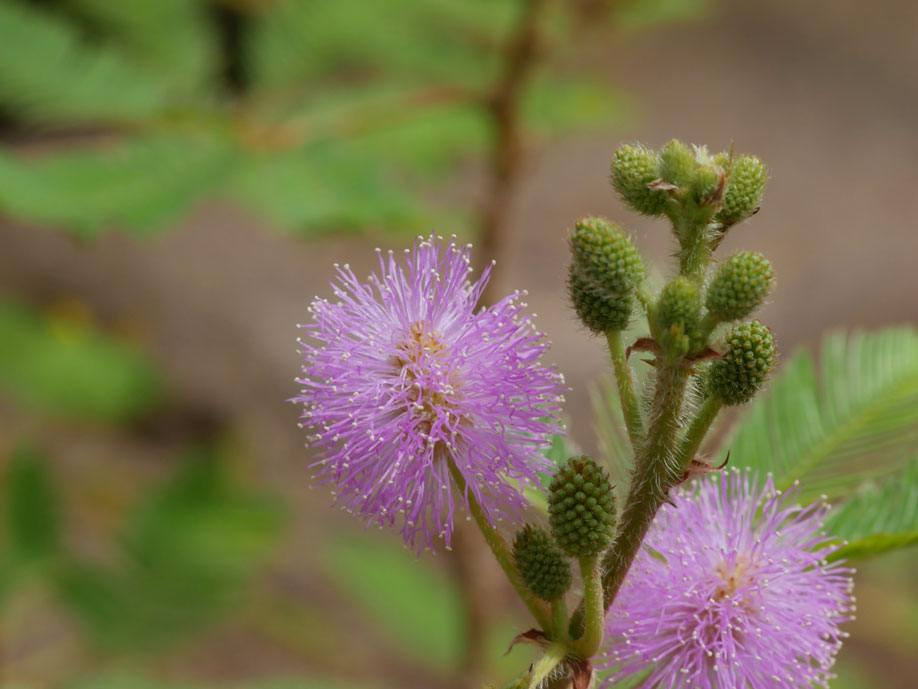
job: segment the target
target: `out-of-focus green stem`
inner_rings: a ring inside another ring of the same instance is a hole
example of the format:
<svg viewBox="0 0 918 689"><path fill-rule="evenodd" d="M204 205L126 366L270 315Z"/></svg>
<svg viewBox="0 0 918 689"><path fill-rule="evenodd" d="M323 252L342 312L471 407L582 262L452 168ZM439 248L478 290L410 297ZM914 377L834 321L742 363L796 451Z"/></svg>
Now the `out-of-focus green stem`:
<svg viewBox="0 0 918 689"><path fill-rule="evenodd" d="M603 637L603 622L605 614L605 608L603 602L603 587L596 557L586 557L579 560L582 581L584 586L584 620L585 626L583 635L576 641L575 648L579 655L584 658L590 658L599 650Z"/></svg>
<svg viewBox="0 0 918 689"><path fill-rule="evenodd" d="M643 433L643 422L641 417L639 403L636 393L632 373L627 361L621 331L609 331L606 335L620 399L625 423L632 445L636 451Z"/></svg>
<svg viewBox="0 0 918 689"><path fill-rule="evenodd" d="M460 490L466 493L469 511L484 537L487 543L510 583L543 630L550 630L552 620L548 607L530 591L522 580L517 569L510 549L501 535L491 524L484 513L473 492L467 489L466 481L451 456L447 460L451 475Z"/></svg>

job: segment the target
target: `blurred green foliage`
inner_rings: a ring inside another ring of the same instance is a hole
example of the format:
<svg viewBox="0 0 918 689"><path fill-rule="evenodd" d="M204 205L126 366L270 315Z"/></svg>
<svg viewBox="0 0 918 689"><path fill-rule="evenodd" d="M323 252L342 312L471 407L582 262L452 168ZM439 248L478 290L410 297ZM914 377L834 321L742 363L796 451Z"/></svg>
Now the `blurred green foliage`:
<svg viewBox="0 0 918 689"><path fill-rule="evenodd" d="M281 227L308 233L331 229L366 228L412 230L436 220L442 227L463 219L461 207L428 202L463 163L474 163L488 150L495 125L489 108L504 74L507 45L527 6L518 0L373 0L357 3L323 0L218 3L201 0L60 0L40 3L0 0L0 109L23 135L67 133L68 144L37 152L19 144L0 151L0 210L25 220L60 227L83 237L114 227L142 233L172 224L204 197L222 197L242 204ZM626 112L625 101L598 78L565 74L557 64L541 67L523 92L520 125L533 136L619 122ZM559 47L573 42L585 3L551 3L538 19L541 44ZM676 18L695 3L679 0L645 18L645 22ZM641 2L609 3L636 11Z"/></svg>
<svg viewBox="0 0 918 689"><path fill-rule="evenodd" d="M0 391L36 411L80 420L116 423L129 421L154 408L163 395L161 376L152 361L138 350L75 319L52 314L44 314L12 300L0 299Z"/></svg>
<svg viewBox="0 0 918 689"><path fill-rule="evenodd" d="M106 650L143 648L147 651L173 644L208 624L238 601L243 586L265 561L277 539L285 514L275 500L248 492L231 481L218 454L213 451L193 451L183 458L175 474L154 490L125 517L112 551L102 563L89 558L71 546L64 533L65 516L51 475L49 458L27 446L20 446L7 463L4 479L3 503L4 509L3 558L0 562L0 576L9 594L18 584L29 585L41 582L81 624L94 644Z"/></svg>
<svg viewBox="0 0 918 689"><path fill-rule="evenodd" d="M357 540L337 540L326 545L323 559L332 581L368 614L394 651L410 655L416 662L446 669L457 668L462 658L466 632L461 599L456 588L430 568L428 563L416 561L387 542L369 538Z"/></svg>
<svg viewBox="0 0 918 689"><path fill-rule="evenodd" d="M918 381L918 331L904 326L871 333L831 334L823 339L818 366L812 354L804 349L793 354L759 397L740 413L740 418L711 455L720 459L729 453L731 465L756 469L761 475L770 471L779 489L787 489L799 480L801 503L827 498L836 505L827 520L827 532L848 543L834 557L859 560L918 543ZM607 381L592 393L597 435L613 476L626 478L630 460L627 438L623 434L624 423L613 385Z"/></svg>

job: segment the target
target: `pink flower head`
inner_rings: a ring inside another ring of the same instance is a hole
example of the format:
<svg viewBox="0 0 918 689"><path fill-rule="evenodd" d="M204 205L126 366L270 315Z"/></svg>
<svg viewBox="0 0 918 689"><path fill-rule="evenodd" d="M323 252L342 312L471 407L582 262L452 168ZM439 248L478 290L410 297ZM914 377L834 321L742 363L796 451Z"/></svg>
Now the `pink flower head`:
<svg viewBox="0 0 918 689"><path fill-rule="evenodd" d="M304 404L303 425L310 429L309 443L318 455L319 479L337 484L337 502L374 523L394 525L400 514L401 532L407 544L420 552L437 534L450 546L457 486L450 479L449 462L453 461L492 524L504 516L515 516L526 503L522 490L552 467L541 451L558 428L553 417L559 410L563 379L537 361L548 345L531 323L517 292L489 308L473 311L488 279L489 270L472 283L469 248L431 236L417 239L413 250L405 250L405 267L391 252L379 254L379 271L362 283L346 265L339 267L332 288L337 301L316 298L311 305L312 323L302 326L309 337L300 341L304 361L301 393L292 400Z"/></svg>
<svg viewBox="0 0 918 689"><path fill-rule="evenodd" d="M838 627L853 611L851 570L825 560L836 549L821 531L827 507L819 502L804 508L793 504L796 488L783 494L776 490L769 475L762 487L750 473L733 470L698 482L694 488L673 494L674 505L663 506L606 620L607 652L603 661L612 681L652 668L644 686L657 688L740 689L825 686L844 634Z"/></svg>

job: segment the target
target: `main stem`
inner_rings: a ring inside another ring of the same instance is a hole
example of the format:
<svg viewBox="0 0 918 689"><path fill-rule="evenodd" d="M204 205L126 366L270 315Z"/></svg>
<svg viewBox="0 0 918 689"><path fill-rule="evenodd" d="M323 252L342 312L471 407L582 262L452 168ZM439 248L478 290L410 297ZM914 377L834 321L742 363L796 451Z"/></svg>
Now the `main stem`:
<svg viewBox="0 0 918 689"><path fill-rule="evenodd" d="M682 362L666 362L660 359L657 365L657 379L649 427L644 441L636 454L634 479L622 515L617 537L602 561L603 576L604 606L607 611L623 581L658 510L666 498L670 487L678 477L672 464L676 448L676 438L689 370Z"/></svg>
<svg viewBox="0 0 918 689"><path fill-rule="evenodd" d="M613 366L626 427L633 447L637 448L643 433L643 424L640 412L639 402L636 394L631 370L627 362L621 331L609 331L606 336L610 352L610 358Z"/></svg>
<svg viewBox="0 0 918 689"><path fill-rule="evenodd" d="M537 598L525 585L518 572L511 552L505 540L489 521L472 491L468 490L465 478L459 470L452 457L448 457L448 464L451 476L461 491L465 492L470 514L482 533L495 558L507 577L510 583L543 630L551 629L551 615L544 603Z"/></svg>

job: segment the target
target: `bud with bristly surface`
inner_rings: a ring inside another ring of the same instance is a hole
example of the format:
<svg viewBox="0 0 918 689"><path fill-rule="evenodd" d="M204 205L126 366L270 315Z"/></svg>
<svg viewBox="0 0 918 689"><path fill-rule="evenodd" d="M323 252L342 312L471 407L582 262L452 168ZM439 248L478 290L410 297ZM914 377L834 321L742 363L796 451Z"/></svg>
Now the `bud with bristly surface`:
<svg viewBox="0 0 918 689"><path fill-rule="evenodd" d="M569 563L548 532L544 529L526 525L516 536L513 546L514 559L519 573L529 589L538 597L549 602L561 598L571 585L572 577Z"/></svg>
<svg viewBox="0 0 918 689"><path fill-rule="evenodd" d="M720 321L729 321L742 319L750 315L762 304L768 293L773 281L773 270L769 261L760 253L749 251L742 251L733 255L720 266L710 285L707 296L706 305L709 312Z"/></svg>
<svg viewBox="0 0 918 689"><path fill-rule="evenodd" d="M615 514L614 498L608 476L593 459L585 455L572 458L557 470L550 484L548 492L549 517L552 533L557 543L565 553L574 558L594 557L602 553L610 543L614 532Z"/></svg>
<svg viewBox="0 0 918 689"><path fill-rule="evenodd" d="M726 337L727 352L724 357L712 363L707 374L707 387L711 394L717 397L727 405L738 405L748 402L764 385L776 362L777 354L773 336L769 328L758 321L752 321L735 326Z"/></svg>
<svg viewBox="0 0 918 689"><path fill-rule="evenodd" d="M657 216L663 213L668 198L666 192L660 189L651 188L651 184L660 178L660 165L658 155L642 145L622 145L616 152L611 165L611 178L613 186L625 203L639 213L650 216Z"/></svg>

